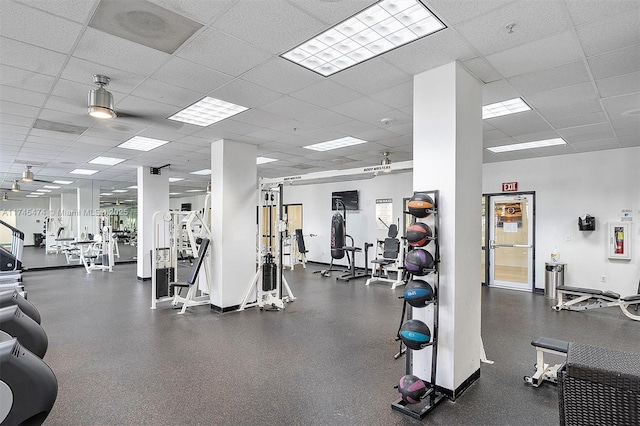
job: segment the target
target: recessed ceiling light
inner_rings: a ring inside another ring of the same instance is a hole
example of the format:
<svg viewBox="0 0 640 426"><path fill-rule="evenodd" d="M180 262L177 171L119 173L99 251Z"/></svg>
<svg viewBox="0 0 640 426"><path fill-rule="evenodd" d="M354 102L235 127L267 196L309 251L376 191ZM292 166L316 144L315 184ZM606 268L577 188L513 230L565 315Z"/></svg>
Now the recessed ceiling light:
<svg viewBox="0 0 640 426"><path fill-rule="evenodd" d="M482 119L493 118L520 112L531 110L531 109L520 97L504 101L483 106L482 111Z"/></svg>
<svg viewBox="0 0 640 426"><path fill-rule="evenodd" d="M29 194L25 196L28 198L38 198L39 196L40 195L35 195Z"/></svg>
<svg viewBox="0 0 640 426"><path fill-rule="evenodd" d="M94 164L107 165L116 165L126 160L117 158L99 156L89 161L88 163Z"/></svg>
<svg viewBox="0 0 640 426"><path fill-rule="evenodd" d="M320 74L326 77L371 58L377 56L447 27L418 0L405 0L401 1L383 0L373 5L313 38L308 40L280 56Z"/></svg>
<svg viewBox="0 0 640 426"><path fill-rule="evenodd" d="M202 169L204 170L195 171L190 173L190 174L201 175L209 175L211 174L211 170L209 169Z"/></svg>
<svg viewBox="0 0 640 426"><path fill-rule="evenodd" d="M306 146L303 148L319 151L326 151L345 147L365 143L367 143L367 141L351 137L346 137L342 138L328 141Z"/></svg>
<svg viewBox="0 0 640 426"><path fill-rule="evenodd" d="M75 169L68 173L73 174L88 175L92 175L98 172L98 170L82 169Z"/></svg>
<svg viewBox="0 0 640 426"><path fill-rule="evenodd" d="M241 106L221 100L210 97L206 97L201 100L182 110L167 119L205 127L240 113L248 109L247 107Z"/></svg>
<svg viewBox="0 0 640 426"><path fill-rule="evenodd" d="M36 189L35 192L48 193L52 192L52 190L46 189Z"/></svg>
<svg viewBox="0 0 640 426"><path fill-rule="evenodd" d="M32 192L28 195L39 196L44 195L44 193L38 192Z"/></svg>
<svg viewBox="0 0 640 426"><path fill-rule="evenodd" d="M171 177L167 180L170 182L176 182L184 180L184 178Z"/></svg>
<svg viewBox="0 0 640 426"><path fill-rule="evenodd" d="M112 192L117 193L125 193L129 191L125 189L115 189L117 190L112 190Z"/></svg>
<svg viewBox="0 0 640 426"><path fill-rule="evenodd" d="M141 136L136 136L119 145L116 147L122 148L143 151L148 151L152 150L169 142L169 141L143 137Z"/></svg>
<svg viewBox="0 0 640 426"><path fill-rule="evenodd" d="M199 189L193 189L189 190L184 191L186 192L202 192L205 190Z"/></svg>
<svg viewBox="0 0 640 426"><path fill-rule="evenodd" d="M256 164L264 164L272 162L279 161L276 159L265 157L257 157L256 162Z"/></svg>
<svg viewBox="0 0 640 426"><path fill-rule="evenodd" d="M130 189L137 189L138 187L137 185L133 185L126 188Z"/></svg>
<svg viewBox="0 0 640 426"><path fill-rule="evenodd" d="M61 180L55 180L52 182L58 184L67 185L73 183L73 181Z"/></svg>
<svg viewBox="0 0 640 426"><path fill-rule="evenodd" d="M133 199L126 199L128 200L123 200L123 202L135 202L135 200Z"/></svg>
<svg viewBox="0 0 640 426"><path fill-rule="evenodd" d="M179 195L182 193L174 192L170 192L169 195Z"/></svg>
<svg viewBox="0 0 640 426"><path fill-rule="evenodd" d="M492 152L497 153L513 151L546 147L553 146L566 145L566 141L561 138L550 139L523 143L514 144L492 147L486 149Z"/></svg>
<svg viewBox="0 0 640 426"><path fill-rule="evenodd" d="M62 188L60 186L48 185L44 185L43 188L52 189L58 189Z"/></svg>
<svg viewBox="0 0 640 426"><path fill-rule="evenodd" d="M104 193L100 193L101 196L111 196L114 194L110 192L106 192Z"/></svg>

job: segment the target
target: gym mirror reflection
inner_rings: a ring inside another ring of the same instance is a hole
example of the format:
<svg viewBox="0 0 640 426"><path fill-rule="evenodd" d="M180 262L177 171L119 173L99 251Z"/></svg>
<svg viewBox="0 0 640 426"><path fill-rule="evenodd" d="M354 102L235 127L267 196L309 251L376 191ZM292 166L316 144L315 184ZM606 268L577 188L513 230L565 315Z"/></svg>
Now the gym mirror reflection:
<svg viewBox="0 0 640 426"><path fill-rule="evenodd" d="M113 240L114 264L135 262L137 234L137 192L133 188L126 193L103 195L108 192L103 189L112 186L109 182L84 181L79 184L84 188L89 188L99 196L100 203L98 211L78 211L76 207L78 186L70 186L36 198L17 197L7 197L0 206L0 220L24 233L24 246L22 256L22 264L25 269L35 269L83 266L78 250L96 249L95 243L106 239L105 229ZM0 244L4 247L10 244L11 238L0 232ZM82 225L79 224L78 215L82 213Z"/></svg>

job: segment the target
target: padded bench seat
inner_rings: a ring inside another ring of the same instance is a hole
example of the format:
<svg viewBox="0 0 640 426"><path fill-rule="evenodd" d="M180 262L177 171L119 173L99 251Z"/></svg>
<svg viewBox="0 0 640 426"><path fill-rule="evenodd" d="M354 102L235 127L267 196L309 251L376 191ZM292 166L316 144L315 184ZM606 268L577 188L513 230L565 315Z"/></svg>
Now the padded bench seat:
<svg viewBox="0 0 640 426"><path fill-rule="evenodd" d="M629 296L628 296L621 299L622 301L627 302L631 302L640 301L640 294L635 295Z"/></svg>
<svg viewBox="0 0 640 426"><path fill-rule="evenodd" d="M568 353L569 342L551 338L542 337L538 337L531 342L532 346L550 350L562 353Z"/></svg>
<svg viewBox="0 0 640 426"><path fill-rule="evenodd" d="M567 286L561 285L563 286L557 286L556 288L557 290L573 292L589 294L594 295L601 295L604 293L600 290L585 288Z"/></svg>

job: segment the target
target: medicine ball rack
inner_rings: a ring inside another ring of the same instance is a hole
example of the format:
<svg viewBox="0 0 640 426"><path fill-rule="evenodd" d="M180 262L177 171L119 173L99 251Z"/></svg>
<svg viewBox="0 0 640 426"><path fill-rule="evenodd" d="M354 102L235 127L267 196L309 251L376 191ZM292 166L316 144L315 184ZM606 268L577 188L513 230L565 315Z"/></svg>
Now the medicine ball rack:
<svg viewBox="0 0 640 426"><path fill-rule="evenodd" d="M441 402L445 399L445 395L438 388L436 384L439 312L439 268L440 260L439 237L439 189L430 191L417 191L413 193L424 193L430 196L434 202L434 208L429 210L429 215L421 220L414 216L414 222L423 221L430 218L431 226L434 234L432 238L434 254L434 268L426 274L433 278L432 286L434 293L433 299L423 308L417 309L424 309L428 306L432 306L433 316L431 341L423 350L431 349L431 366L430 377L428 381L421 378L425 385L427 391L418 404L410 404L400 399L390 405L392 409L416 419L421 420ZM413 374L414 349L406 348L406 375ZM413 307L404 302L407 312L407 320L413 319ZM405 283L411 279L412 274L405 270Z"/></svg>

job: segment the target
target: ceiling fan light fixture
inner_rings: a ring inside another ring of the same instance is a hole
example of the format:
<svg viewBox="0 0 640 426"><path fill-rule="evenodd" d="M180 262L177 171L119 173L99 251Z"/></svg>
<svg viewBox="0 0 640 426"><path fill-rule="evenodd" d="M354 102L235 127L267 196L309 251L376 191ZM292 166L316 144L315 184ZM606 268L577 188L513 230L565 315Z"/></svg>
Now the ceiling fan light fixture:
<svg viewBox="0 0 640 426"><path fill-rule="evenodd" d="M389 152L383 152L383 159L382 159L380 164L383 165L390 165L391 163L391 161L389 157Z"/></svg>
<svg viewBox="0 0 640 426"><path fill-rule="evenodd" d="M88 114L93 117L103 119L110 119L116 117L116 114L114 108L113 95L103 87L109 84L110 78L103 75L94 75L93 77L94 83L98 85L99 87L90 91L88 95Z"/></svg>
<svg viewBox="0 0 640 426"><path fill-rule="evenodd" d="M206 192L207 194L211 194L211 190L212 190L211 186L211 182L208 182L207 186L206 187Z"/></svg>
<svg viewBox="0 0 640 426"><path fill-rule="evenodd" d="M25 170L23 172L22 180L25 182L32 182L34 179L34 174L31 170L31 166L27 166L29 165L25 166Z"/></svg>
<svg viewBox="0 0 640 426"><path fill-rule="evenodd" d="M12 183L11 191L14 192L20 192L20 187L18 181L19 180L15 180L13 184Z"/></svg>

